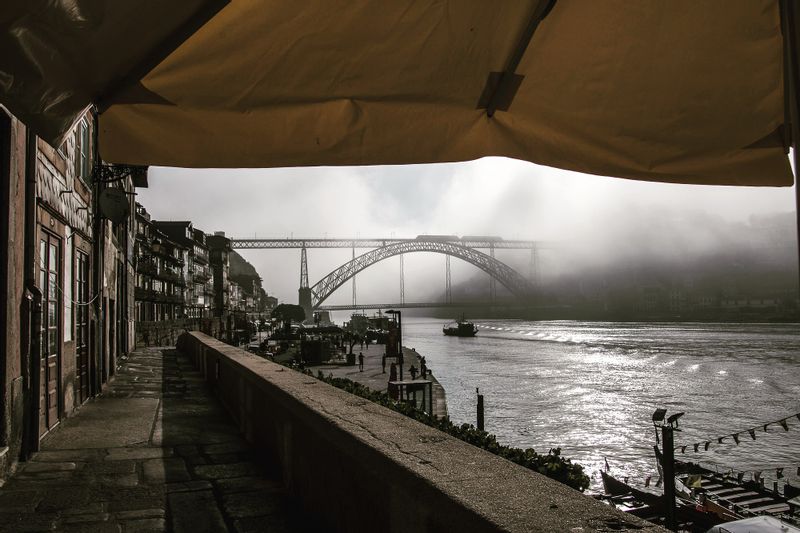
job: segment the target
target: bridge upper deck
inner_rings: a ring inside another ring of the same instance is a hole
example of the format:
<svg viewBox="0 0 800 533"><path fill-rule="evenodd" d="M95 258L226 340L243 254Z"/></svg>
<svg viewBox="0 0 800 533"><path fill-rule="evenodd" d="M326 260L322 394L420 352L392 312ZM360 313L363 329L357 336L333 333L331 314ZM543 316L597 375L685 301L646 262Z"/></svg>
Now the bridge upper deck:
<svg viewBox="0 0 800 533"><path fill-rule="evenodd" d="M391 238L362 238L350 239L320 238L246 239L232 238L231 242L233 249L259 249L322 248L377 248L397 243L427 241L457 244L470 248L525 249L552 247L552 243L544 241L518 240L508 240L500 238L495 238L478 240L474 239L455 239L427 238L421 236L416 238L405 239Z"/></svg>

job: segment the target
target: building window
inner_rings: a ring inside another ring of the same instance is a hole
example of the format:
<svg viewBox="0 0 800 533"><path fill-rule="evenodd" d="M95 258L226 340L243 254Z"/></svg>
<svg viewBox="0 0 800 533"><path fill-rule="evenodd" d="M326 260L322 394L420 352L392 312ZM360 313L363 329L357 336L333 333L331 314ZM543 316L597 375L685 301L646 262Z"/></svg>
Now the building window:
<svg viewBox="0 0 800 533"><path fill-rule="evenodd" d="M65 139L59 146L56 150L57 153L62 159L67 160L67 142Z"/></svg>
<svg viewBox="0 0 800 533"><path fill-rule="evenodd" d="M88 185L90 185L90 168L91 162L90 153L89 130L88 124L85 120L81 120L78 124L75 133L75 169L76 175Z"/></svg>

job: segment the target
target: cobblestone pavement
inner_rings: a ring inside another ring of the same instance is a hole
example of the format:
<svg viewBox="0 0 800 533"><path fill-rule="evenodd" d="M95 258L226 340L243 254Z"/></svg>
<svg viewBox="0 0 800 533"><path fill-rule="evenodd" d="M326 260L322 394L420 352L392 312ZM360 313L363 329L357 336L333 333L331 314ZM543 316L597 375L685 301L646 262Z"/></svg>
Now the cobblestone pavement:
<svg viewBox="0 0 800 533"><path fill-rule="evenodd" d="M64 421L44 439L41 449L30 461L21 464L12 478L0 489L0 532L62 531L67 532L113 532L124 533L158 531L178 533L221 532L282 532L303 529L292 523L287 498L280 481L257 462L255 452L243 441L216 399L207 392L203 380L187 358L171 348L145 348L122 361L116 377L106 393L82 406L76 415Z"/></svg>

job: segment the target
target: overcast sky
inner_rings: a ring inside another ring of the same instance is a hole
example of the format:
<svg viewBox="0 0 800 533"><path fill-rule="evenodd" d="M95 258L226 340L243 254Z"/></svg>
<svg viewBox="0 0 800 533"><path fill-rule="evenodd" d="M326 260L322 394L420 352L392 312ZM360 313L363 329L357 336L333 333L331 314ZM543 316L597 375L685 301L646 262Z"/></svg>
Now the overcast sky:
<svg viewBox="0 0 800 533"><path fill-rule="evenodd" d="M585 175L502 158L487 158L467 163L378 167L335 167L241 170L150 168L148 189L138 189L138 199L156 220L190 220L204 232L224 231L230 237L284 238L289 237L413 237L419 234L496 235L508 238L580 243L587 257L600 262L625 240L632 228L654 238L636 247L660 243L658 233L671 243L684 252L684 240L697 247L715 244L714 225L734 222L747 223L751 216L794 211L794 196L792 188L715 187L659 184ZM296 304L299 281L299 250L259 250L240 252L262 275L266 291L284 301ZM434 254L409 254L405 259L405 301L425 301L444 289L445 258ZM399 301L399 259L391 258L362 272L357 279L359 303ZM311 285L350 258L351 250L309 250L309 276ZM498 257L527 274L529 252L498 251ZM453 284L469 279L478 272L472 266L452 260ZM326 303L349 303L353 296L349 283L337 291ZM543 252L542 265L557 263L553 251Z"/></svg>

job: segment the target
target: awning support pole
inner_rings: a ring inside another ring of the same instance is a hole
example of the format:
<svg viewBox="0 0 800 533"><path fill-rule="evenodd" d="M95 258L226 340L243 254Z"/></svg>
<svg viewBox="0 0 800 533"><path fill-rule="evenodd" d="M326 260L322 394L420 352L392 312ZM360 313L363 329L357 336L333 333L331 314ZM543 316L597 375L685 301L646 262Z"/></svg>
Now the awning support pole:
<svg viewBox="0 0 800 533"><path fill-rule="evenodd" d="M798 25L797 12L797 3L791 0L781 0L780 5L782 28L784 43L784 86L790 131L787 132L791 140L790 144L793 148L794 172L794 182L796 206L796 214L798 257L798 288L800 292L800 185L797 180L800 176L800 93L800 58L796 57L799 44L797 30Z"/></svg>
<svg viewBox="0 0 800 533"><path fill-rule="evenodd" d="M507 109L513 96L522 80L515 73L517 68L539 24L549 14L557 0L539 0L526 28L516 46L509 60L505 69L500 75L499 80L486 105L486 112L488 117L492 117L498 108ZM501 106L500 101L507 101Z"/></svg>

